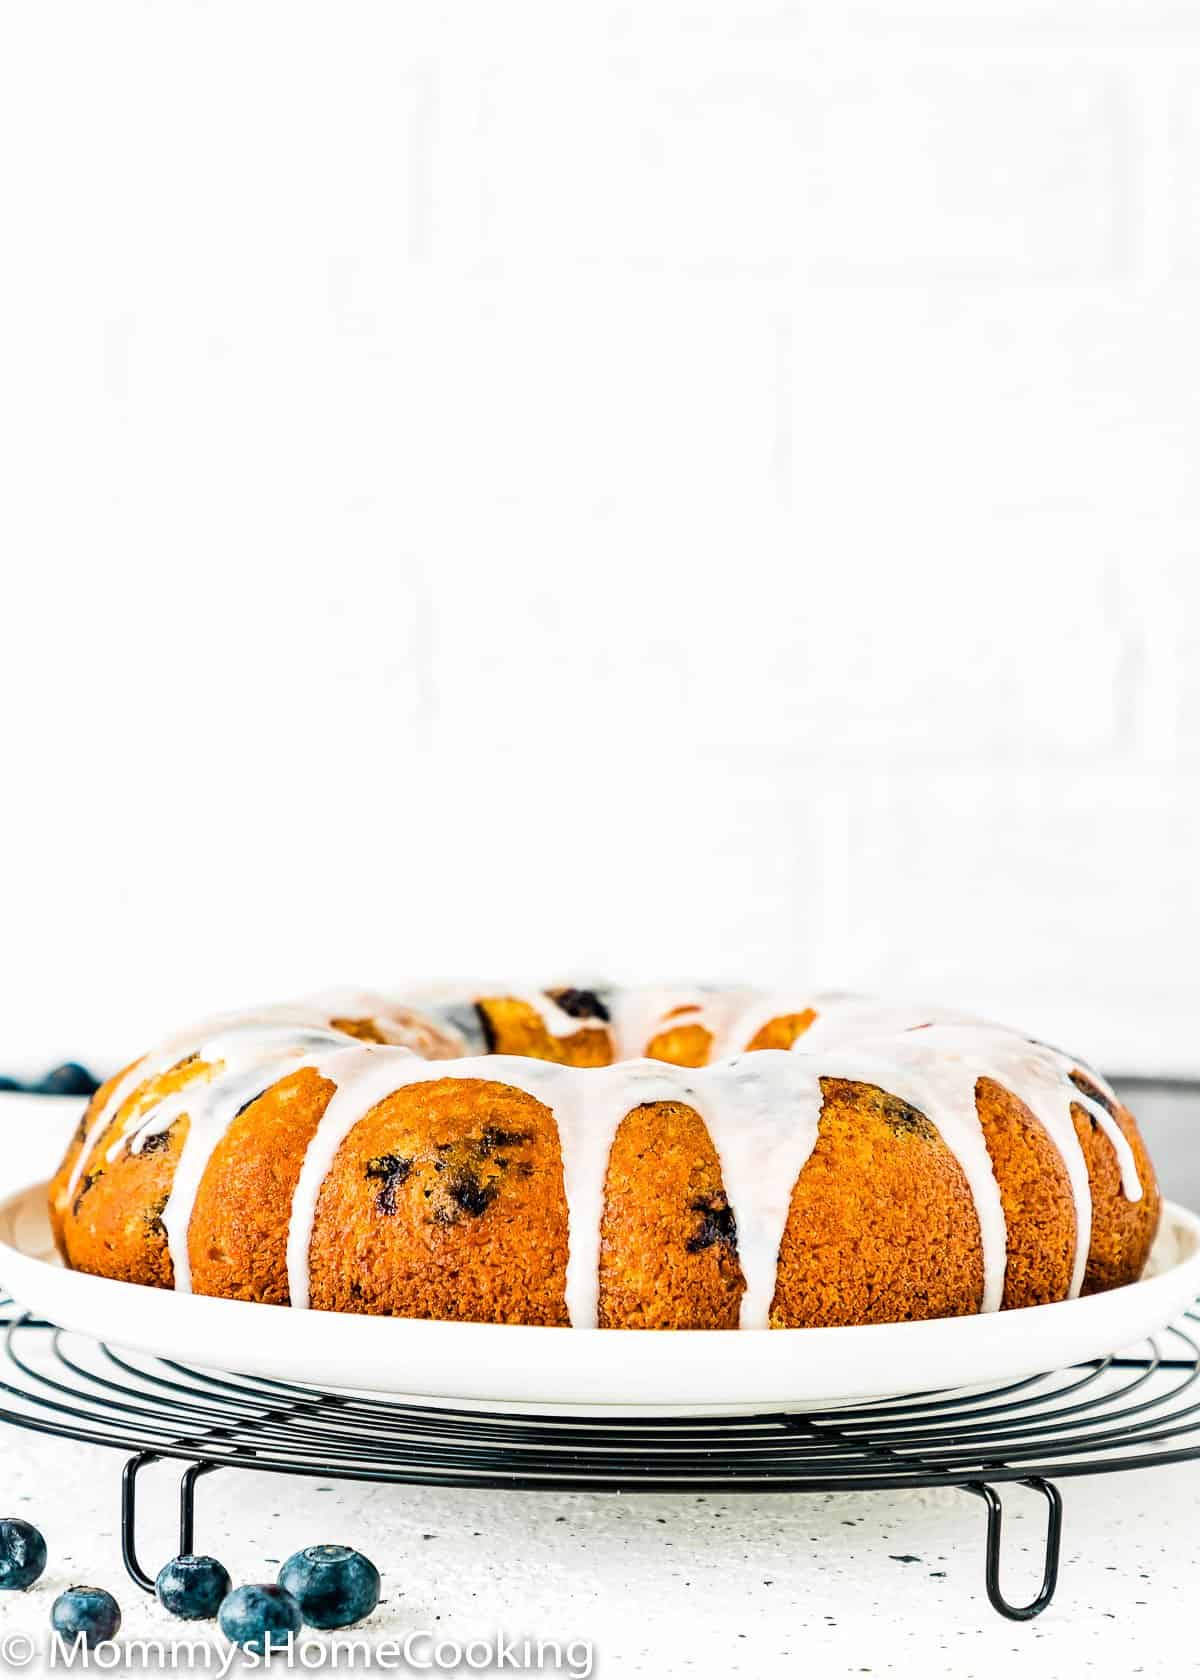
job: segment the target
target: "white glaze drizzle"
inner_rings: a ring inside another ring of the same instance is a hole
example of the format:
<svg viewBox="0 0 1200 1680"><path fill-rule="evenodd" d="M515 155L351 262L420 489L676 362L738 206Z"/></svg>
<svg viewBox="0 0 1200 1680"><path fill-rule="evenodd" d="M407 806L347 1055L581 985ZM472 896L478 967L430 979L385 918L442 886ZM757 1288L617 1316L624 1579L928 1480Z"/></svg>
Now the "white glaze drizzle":
<svg viewBox="0 0 1200 1680"><path fill-rule="evenodd" d="M1114 1146L1126 1199L1142 1195L1131 1145L1104 1106L1070 1082L1077 1063L1055 1050L971 1016L842 995L795 995L682 987L602 991L616 1063L609 1067L578 1069L534 1059L492 1055L458 1057L435 1066L403 1045L361 1043L328 1026L331 1015L398 1021L409 1040L426 1048L449 1022L449 1003L430 1004L428 1028L415 1006L351 994L224 1017L178 1037L129 1071L94 1118L67 1187L71 1197L92 1151L113 1118L147 1081L192 1056L215 1069L208 1084L196 1080L141 1114L136 1103L106 1154L111 1161L127 1143L134 1153L186 1112L190 1125L163 1218L178 1289L190 1288L187 1233L196 1194L213 1151L237 1112L269 1086L303 1066L313 1067L337 1086L305 1153L289 1219L286 1267L293 1306L309 1304L309 1250L320 1190L345 1137L376 1104L403 1086L447 1077L496 1081L527 1092L553 1112L560 1140L569 1234L565 1303L572 1325L596 1324L604 1183L613 1140L624 1116L645 1102L674 1101L693 1107L710 1133L736 1223L738 1256L746 1285L739 1317L741 1328L766 1328L792 1189L817 1141L824 1076L874 1084L924 1114L960 1164L978 1212L984 1275L982 1311L997 1310L1003 1294L1007 1237L1000 1195L975 1105L978 1080L992 1078L1031 1109L1062 1157L1074 1199L1077 1235L1070 1294L1079 1294L1090 1242L1091 1198L1085 1161L1070 1110L1077 1103L1090 1114ZM712 1061L699 1070L648 1060L640 1053L662 1030L697 1022L712 1034ZM813 1008L817 1018L788 1051L741 1052L767 1021ZM519 998L537 1011L555 1038L605 1024L571 1017L544 994L497 986L483 995ZM1111 1092L1089 1069L1087 1076L1110 1101Z"/></svg>
<svg viewBox="0 0 1200 1680"><path fill-rule="evenodd" d="M407 1083L410 1062L424 1073L426 1065L408 1052L397 1053L384 1047L366 1044L336 1051L320 1060L317 1072L334 1083L336 1087L307 1146L290 1208L286 1257L290 1304L303 1309L309 1305L309 1252L319 1193L338 1150L351 1128L385 1098ZM469 1058L454 1062L455 1077L461 1077L459 1070L472 1064Z"/></svg>
<svg viewBox="0 0 1200 1680"><path fill-rule="evenodd" d="M191 1292L191 1271L187 1237L196 1196L212 1155L231 1123L246 1105L272 1086L312 1062L316 1055L331 1045L357 1042L340 1032L305 1018L307 1011L282 1005L275 1014L264 1012L203 1031L194 1053L210 1074L192 1080L143 1111L135 1105L105 1151L106 1162L114 1162L125 1148L136 1156L186 1114L189 1128L172 1177L171 1189L161 1217L166 1236L176 1291ZM177 1041L153 1059L159 1073L180 1063ZM118 1113L123 1101L118 1090L106 1106L107 1116ZM97 1142L110 1121L105 1117L98 1123ZM139 1063L139 1085L149 1076Z"/></svg>
<svg viewBox="0 0 1200 1680"><path fill-rule="evenodd" d="M66 1186L66 1200L73 1196L95 1146L127 1102L149 1082L185 1062L193 1059L211 1065L252 1066L265 1060L280 1041L295 1041L297 1031L314 1035L313 1042L353 1043L357 1041L329 1027L315 1007L302 1001L218 1016L175 1035L129 1068L94 1113ZM139 1121L136 1110L107 1154L111 1160Z"/></svg>
<svg viewBox="0 0 1200 1680"><path fill-rule="evenodd" d="M568 1039L585 1030L605 1030L605 1022L598 1016L577 1017L570 1014L547 992L515 990L510 987L500 987L493 995L508 1000L522 1003L540 1017L549 1035L558 1040Z"/></svg>
<svg viewBox="0 0 1200 1680"><path fill-rule="evenodd" d="M710 1033L712 1040L709 1052L709 1064L744 1047L752 1033L743 1039L732 1030L741 1017L755 1006L766 1002L768 994L745 988L714 988L702 986L623 987L605 996L610 1015L610 1033L615 1058L622 1061L644 1056L650 1044L659 1034L696 1025Z"/></svg>
<svg viewBox="0 0 1200 1680"><path fill-rule="evenodd" d="M174 1288L179 1292L191 1292L191 1269L188 1242L189 1228L201 1182L214 1152L236 1117L275 1083L290 1076L307 1064L299 1050L283 1059L217 1076L203 1091L203 1102L196 1103L197 1088L192 1085L172 1094L154 1109L146 1124L135 1131L129 1145L132 1153L141 1153L151 1137L162 1134L181 1116L188 1115L188 1129L173 1175L171 1189L161 1215L173 1271Z"/></svg>
<svg viewBox="0 0 1200 1680"><path fill-rule="evenodd" d="M524 1091L553 1112L559 1134L569 1234L565 1297L571 1324L591 1328L597 1321L604 1181L613 1139L625 1115L645 1103L672 1101L693 1107L707 1126L720 1159L727 1198L739 1222L739 1256L747 1285L741 1305L742 1327L765 1327L774 1290L774 1268L792 1187L816 1141L820 1094L814 1073L783 1052L766 1052L701 1069L683 1069L647 1058L586 1071L526 1058L493 1055L455 1062L452 1077L494 1081ZM347 1135L365 1114L400 1087L430 1080L429 1067L415 1058L405 1065L372 1046L319 1059L318 1072L338 1085L305 1154L291 1209L287 1256L289 1295L294 1307L309 1301L309 1252L320 1190Z"/></svg>
<svg viewBox="0 0 1200 1680"><path fill-rule="evenodd" d="M461 1026L450 1018L448 1012L440 1013L396 1001L375 993L346 991L319 994L307 1001L317 1013L331 1021L368 1022L383 1043L410 1049L427 1060L453 1059L468 1054L470 1047Z"/></svg>

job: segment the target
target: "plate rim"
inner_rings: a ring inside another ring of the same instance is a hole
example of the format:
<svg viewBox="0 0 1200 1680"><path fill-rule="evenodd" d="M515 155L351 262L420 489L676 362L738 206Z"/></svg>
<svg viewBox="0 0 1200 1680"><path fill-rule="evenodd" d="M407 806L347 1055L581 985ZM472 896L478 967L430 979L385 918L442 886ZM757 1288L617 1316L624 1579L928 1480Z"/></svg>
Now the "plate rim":
<svg viewBox="0 0 1200 1680"><path fill-rule="evenodd" d="M1190 1243L1190 1251L1150 1277L1089 1296L995 1313L867 1325L745 1330L630 1330L432 1320L303 1309L319 1340L342 1344L341 1351L365 1346L376 1361L406 1351L417 1358L468 1353L491 1373L487 1381L457 1387L338 1382L334 1376L295 1375L296 1368L320 1363L301 1356L261 1365L213 1360L199 1352L190 1356L195 1364L321 1386L367 1388L382 1393L567 1406L816 1405L815 1389L798 1375L806 1368L892 1361L944 1346L948 1364L961 1369L975 1350L985 1357L991 1343L1056 1341L1064 1330L1071 1349L1089 1342L1088 1324L1104 1346L1050 1361L1040 1357L1019 1371L1002 1359L1003 1370L1014 1378L1100 1356L1161 1330L1200 1293L1200 1214L1164 1199L1159 1236L1168 1226ZM37 1180L0 1197L0 1283L17 1301L70 1330L162 1357L188 1359L176 1336L140 1338L137 1321L162 1319L171 1305L186 1302L189 1322L271 1331L271 1337L303 1343L293 1307L182 1293L76 1271L47 1256L53 1241L38 1251L18 1241L17 1220L34 1217L49 1239L46 1180ZM627 1367L637 1365L627 1396L596 1397L596 1380L570 1381L571 1366ZM753 1401L728 1356L736 1348L774 1367L769 1393ZM831 1405L895 1396L914 1384L836 1389ZM537 1366L560 1360L567 1380L529 1372L512 1388L523 1353ZM985 1376L919 1385L929 1391L1000 1379L988 1374L996 1361L981 1357ZM63 1315L42 1305L47 1295L57 1301L64 1290L79 1301L80 1311ZM1106 1321L1143 1319L1146 1326L1108 1341ZM694 1391L707 1366L720 1375L710 1399L697 1398ZM790 1372L803 1391L788 1403L778 1389ZM649 1380L686 1393L638 1394ZM98 1328L79 1322L90 1302L98 1309ZM490 1387L497 1360L506 1369L500 1394ZM121 1333L108 1328L114 1318L130 1321ZM18 1286L33 1279L32 1292Z"/></svg>

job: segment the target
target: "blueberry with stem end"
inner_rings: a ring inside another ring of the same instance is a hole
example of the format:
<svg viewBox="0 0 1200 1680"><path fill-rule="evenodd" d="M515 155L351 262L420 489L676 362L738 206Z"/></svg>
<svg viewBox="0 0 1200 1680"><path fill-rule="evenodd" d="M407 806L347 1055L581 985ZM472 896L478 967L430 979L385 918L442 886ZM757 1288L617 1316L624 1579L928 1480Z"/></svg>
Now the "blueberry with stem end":
<svg viewBox="0 0 1200 1680"><path fill-rule="evenodd" d="M206 1555L183 1554L172 1559L160 1570L155 1583L156 1594L162 1606L173 1615L186 1620L209 1619L216 1617L224 1600L231 1593L232 1585L230 1574L217 1559Z"/></svg>
<svg viewBox="0 0 1200 1680"><path fill-rule="evenodd" d="M64 1641L72 1645L79 1641L87 1651L113 1639L121 1626L121 1611L115 1599L106 1589L84 1585L73 1585L58 1596L51 1609L51 1625Z"/></svg>
<svg viewBox="0 0 1200 1680"><path fill-rule="evenodd" d="M0 1519L0 1590L23 1590L29 1587L42 1575L47 1563L47 1547L43 1536L36 1527L22 1518Z"/></svg>
<svg viewBox="0 0 1200 1680"><path fill-rule="evenodd" d="M221 1630L231 1642L258 1656L285 1649L301 1627L300 1610L292 1596L277 1584L265 1583L240 1586L228 1595L220 1606L218 1620Z"/></svg>
<svg viewBox="0 0 1200 1680"><path fill-rule="evenodd" d="M279 1582L297 1602L304 1622L314 1627L329 1629L345 1627L362 1620L373 1611L379 1600L381 1580L376 1566L361 1553L342 1545L324 1544L305 1548L288 1558L279 1571Z"/></svg>

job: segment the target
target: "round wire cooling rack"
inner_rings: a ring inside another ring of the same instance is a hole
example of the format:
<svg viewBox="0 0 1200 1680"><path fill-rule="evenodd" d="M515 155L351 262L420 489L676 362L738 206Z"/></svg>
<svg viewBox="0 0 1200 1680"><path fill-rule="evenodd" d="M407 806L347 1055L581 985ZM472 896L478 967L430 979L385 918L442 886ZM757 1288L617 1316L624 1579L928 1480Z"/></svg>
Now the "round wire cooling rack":
<svg viewBox="0 0 1200 1680"><path fill-rule="evenodd" d="M986 1505L985 1585L994 1609L1014 1620L1028 1620L1046 1608L1056 1591L1063 1505L1057 1480L1157 1466L1200 1457L1200 1320L1196 1314L1126 1353L992 1388L907 1396L823 1411L693 1416L585 1416L459 1408L316 1388L198 1368L118 1348L45 1324L1 1299L0 1420L52 1436L114 1448L129 1454L122 1477L122 1546L126 1568L138 1586L154 1590L136 1548L137 1479L142 1469L160 1459L184 1461L180 1490L180 1552L192 1552L197 1479L222 1467L376 1483L603 1493L793 1493L953 1487L978 1496ZM999 1584L1003 1508L995 1485L1018 1481L1046 1500L1045 1564L1038 1594L1022 1606L1007 1601Z"/></svg>

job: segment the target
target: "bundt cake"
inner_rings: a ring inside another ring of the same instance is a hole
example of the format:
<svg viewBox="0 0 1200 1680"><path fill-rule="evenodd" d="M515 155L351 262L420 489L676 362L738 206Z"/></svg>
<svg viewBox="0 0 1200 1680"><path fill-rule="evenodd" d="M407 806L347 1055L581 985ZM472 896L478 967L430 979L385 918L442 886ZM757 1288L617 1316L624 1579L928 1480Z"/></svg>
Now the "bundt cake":
<svg viewBox="0 0 1200 1680"><path fill-rule="evenodd" d="M963 1315L1055 1301L1137 1280L1155 1235L1160 1202L1152 1168L1133 1119L1099 1076L1061 1051L973 1017L840 995L792 996L720 988L566 988L538 994L491 986L393 1000L341 994L217 1019L183 1034L111 1078L94 1096L50 1188L51 1224L67 1265L110 1278L228 1298L361 1313L525 1324L678 1329L831 1326Z"/></svg>

